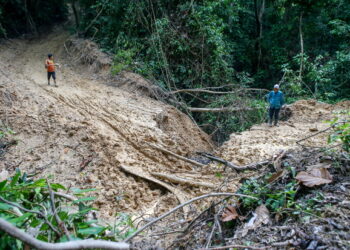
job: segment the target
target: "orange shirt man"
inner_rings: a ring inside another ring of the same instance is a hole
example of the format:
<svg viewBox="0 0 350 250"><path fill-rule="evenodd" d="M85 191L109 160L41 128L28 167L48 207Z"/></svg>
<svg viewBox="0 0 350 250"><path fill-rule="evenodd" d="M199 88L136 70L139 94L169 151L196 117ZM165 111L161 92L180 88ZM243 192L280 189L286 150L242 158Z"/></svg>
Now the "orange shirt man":
<svg viewBox="0 0 350 250"><path fill-rule="evenodd" d="M45 68L47 69L48 85L50 85L50 78L52 77L54 81L55 86L57 87L56 81L55 66L59 66L59 65L54 63L53 59L53 55L52 54L48 54L48 59L46 59L45 64Z"/></svg>

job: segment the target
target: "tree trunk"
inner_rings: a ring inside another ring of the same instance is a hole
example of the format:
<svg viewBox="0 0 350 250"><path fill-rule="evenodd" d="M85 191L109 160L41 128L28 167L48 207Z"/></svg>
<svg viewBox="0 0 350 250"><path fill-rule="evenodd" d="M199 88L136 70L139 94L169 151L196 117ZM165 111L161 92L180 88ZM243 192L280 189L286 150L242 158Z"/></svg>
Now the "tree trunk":
<svg viewBox="0 0 350 250"><path fill-rule="evenodd" d="M79 28L79 26L80 22L78 13L76 5L76 0L73 0L71 5L75 19L76 27L77 31Z"/></svg>
<svg viewBox="0 0 350 250"><path fill-rule="evenodd" d="M265 9L265 0L262 0L259 6L258 5L258 1L256 0L254 0L255 11L256 27L256 42L255 46L256 50L256 61L255 72L259 71L259 70L261 66L262 52L262 48L261 44L263 32L263 16Z"/></svg>
<svg viewBox="0 0 350 250"><path fill-rule="evenodd" d="M299 78L300 83L302 80L302 74L304 66L304 45L302 29L302 25L303 11L300 13L299 22L299 28L300 46L300 61Z"/></svg>
<svg viewBox="0 0 350 250"><path fill-rule="evenodd" d="M33 19L32 18L29 8L31 6L28 6L27 0L25 0L24 3L25 12L26 20L26 31L29 33L37 34L37 31L35 23Z"/></svg>

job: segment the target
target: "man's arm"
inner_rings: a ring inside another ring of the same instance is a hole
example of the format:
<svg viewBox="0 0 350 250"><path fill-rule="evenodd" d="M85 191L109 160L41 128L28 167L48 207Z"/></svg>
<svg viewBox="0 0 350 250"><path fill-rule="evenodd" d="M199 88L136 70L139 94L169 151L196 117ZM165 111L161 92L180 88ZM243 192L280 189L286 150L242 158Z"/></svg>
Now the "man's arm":
<svg viewBox="0 0 350 250"><path fill-rule="evenodd" d="M268 94L266 99L267 99L268 102L270 102L271 96L271 92L268 93L270 94Z"/></svg>

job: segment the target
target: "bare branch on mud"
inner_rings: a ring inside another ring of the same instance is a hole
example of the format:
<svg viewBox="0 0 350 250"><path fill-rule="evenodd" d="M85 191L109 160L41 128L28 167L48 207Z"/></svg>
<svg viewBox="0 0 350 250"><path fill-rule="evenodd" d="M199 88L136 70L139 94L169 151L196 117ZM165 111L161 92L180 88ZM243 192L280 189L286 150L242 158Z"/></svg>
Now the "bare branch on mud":
<svg viewBox="0 0 350 250"><path fill-rule="evenodd" d="M259 166L261 166L266 165L270 163L270 161L263 161L255 163L244 165L246 166L238 166L234 164L216 156L214 156L208 153L202 152L198 152L196 153L211 160L219 162L232 169L236 171L241 171L251 169L255 169Z"/></svg>
<svg viewBox="0 0 350 250"><path fill-rule="evenodd" d="M17 204L7 200L4 198L0 196L0 201L1 201L12 206L17 208L25 212L27 212L31 213L36 214L45 220L45 222L51 229L53 231L58 235L62 235L61 234L50 222L47 218L47 216L43 213L38 211L32 210L27 209Z"/></svg>
<svg viewBox="0 0 350 250"><path fill-rule="evenodd" d="M232 107L214 108L202 108L190 107L186 107L187 110L193 112L229 112L246 111L250 111L258 109L259 108L241 107Z"/></svg>
<svg viewBox="0 0 350 250"><path fill-rule="evenodd" d="M211 193L197 197L194 198L186 202L181 204L174 208L169 211L161 216L153 220L145 225L139 229L133 234L124 240L126 243L135 237L147 228L151 226L157 222L175 212L181 208L198 200L203 199L209 197L222 196L226 196L230 197L231 196L246 197L254 199L258 199L254 197L241 194L231 193Z"/></svg>
<svg viewBox="0 0 350 250"><path fill-rule="evenodd" d="M194 89L182 89L169 92L170 94L185 93L199 93L218 94L235 94L242 91L260 91L266 92L270 91L266 89L248 88L244 88L238 89L234 91L214 91L210 90L207 88L198 88Z"/></svg>
<svg viewBox="0 0 350 250"><path fill-rule="evenodd" d="M12 224L1 218L0 219L0 229L15 238L18 239L34 248L38 249L55 250L66 250L85 249L129 249L129 244L122 242L115 242L100 240L90 240L92 239L84 240L80 240L68 242L60 243L49 243L38 240L14 226Z"/></svg>
<svg viewBox="0 0 350 250"><path fill-rule="evenodd" d="M317 135L325 132L333 128L336 124L333 125L325 129L311 135L299 140L296 142L299 146L306 147L308 146L305 145L301 145L300 142L304 141Z"/></svg>
<svg viewBox="0 0 350 250"><path fill-rule="evenodd" d="M187 158L174 153L170 151L156 145L152 144L148 144L150 143L147 144L151 146L151 147L169 155L174 156L174 157L187 162L200 167L204 167L207 166L203 164L193 160Z"/></svg>
<svg viewBox="0 0 350 250"><path fill-rule="evenodd" d="M201 186L210 188L214 188L217 186L210 183L200 182L178 177L177 176L169 175L161 173L150 173L154 176L159 177L163 179L165 179L173 183L188 185L193 186Z"/></svg>

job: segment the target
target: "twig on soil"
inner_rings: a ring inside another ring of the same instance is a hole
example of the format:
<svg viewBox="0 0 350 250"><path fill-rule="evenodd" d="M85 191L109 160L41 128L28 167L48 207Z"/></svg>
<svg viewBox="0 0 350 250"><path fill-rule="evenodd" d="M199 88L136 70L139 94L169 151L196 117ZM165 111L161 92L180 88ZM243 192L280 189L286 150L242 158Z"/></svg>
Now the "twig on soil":
<svg viewBox="0 0 350 250"><path fill-rule="evenodd" d="M268 248L266 247L256 247L252 246L236 245L229 245L225 246L221 246L209 248L203 249L200 250L217 250L233 248L251 249L254 250L264 250Z"/></svg>
<svg viewBox="0 0 350 250"><path fill-rule="evenodd" d="M308 139L313 137L317 135L325 132L333 128L336 124L333 125L325 129L313 134L302 139L297 141L296 144L298 144L298 145L303 147L307 147L309 146L303 145L301 145L300 142L301 142Z"/></svg>
<svg viewBox="0 0 350 250"><path fill-rule="evenodd" d="M167 212L161 216L148 223L139 229L133 234L124 240L126 242L130 241L132 239L147 228L154 224L160 220L166 217L183 207L198 200L209 197L222 196L231 196L246 197L254 199L258 199L257 198L250 196L241 194L231 193L211 193L197 197L194 198L186 202L181 204Z"/></svg>
<svg viewBox="0 0 350 250"><path fill-rule="evenodd" d="M44 219L46 224L58 235L62 235L61 234L49 221L44 213L38 211L32 210L27 209L17 204L7 200L4 198L0 196L0 201L1 201L12 206L17 208L25 212L27 212L31 213L36 214Z"/></svg>
<svg viewBox="0 0 350 250"><path fill-rule="evenodd" d="M69 241L71 241L71 238L68 230L65 225L61 220L58 215L57 212L55 205L55 201L54 194L51 188L50 184L48 180L46 180L50 194L50 202L53 214L59 227L63 232L66 236Z"/></svg>
<svg viewBox="0 0 350 250"><path fill-rule="evenodd" d="M211 206L200 213L197 217L192 220L189 224L183 231L183 233L184 233L188 232L198 219L202 217L202 215L209 211L209 210L213 208L219 204L225 201L228 198L225 198L220 201L216 203L211 205Z"/></svg>
<svg viewBox="0 0 350 250"><path fill-rule="evenodd" d="M285 156L287 152L286 150L282 150L276 158L273 163L273 165L276 171L277 172L281 170L281 166L283 157Z"/></svg>
<svg viewBox="0 0 350 250"><path fill-rule="evenodd" d="M85 160L83 157L83 160L80 165L80 171L84 170L93 159L93 155L89 155Z"/></svg>
<svg viewBox="0 0 350 250"><path fill-rule="evenodd" d="M212 228L211 232L207 240L207 242L205 248L207 248L211 245L213 234L214 236L214 232L215 230L217 225L216 224L215 222L212 227Z"/></svg>
<svg viewBox="0 0 350 250"><path fill-rule="evenodd" d="M193 160L187 158L174 153L170 151L158 146L153 144L147 143L149 145L153 148L158 150L164 153L166 153L172 156L174 156L174 157L187 162L200 167L203 167L207 166L203 164Z"/></svg>
<svg viewBox="0 0 350 250"><path fill-rule="evenodd" d="M280 247L284 246L293 245L294 241L295 240L289 239L291 240L287 240L282 242L277 242L270 244L274 247Z"/></svg>
<svg viewBox="0 0 350 250"><path fill-rule="evenodd" d="M129 244L122 242L115 242L100 240L90 240L92 239L84 240L80 240L61 243L49 243L38 240L14 226L12 224L1 218L0 219L0 230L4 231L13 237L20 240L36 249L57 250L93 249L129 249Z"/></svg>

